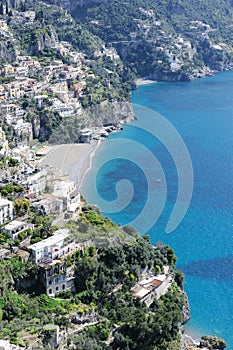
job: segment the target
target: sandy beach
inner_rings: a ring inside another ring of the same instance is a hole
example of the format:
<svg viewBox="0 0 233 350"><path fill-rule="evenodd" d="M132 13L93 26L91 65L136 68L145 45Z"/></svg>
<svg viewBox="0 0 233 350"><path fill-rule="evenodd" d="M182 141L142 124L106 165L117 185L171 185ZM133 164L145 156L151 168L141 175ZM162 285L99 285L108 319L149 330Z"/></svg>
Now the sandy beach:
<svg viewBox="0 0 233 350"><path fill-rule="evenodd" d="M156 81L147 79L140 78L136 80L136 85L139 86L146 85L154 83L156 83Z"/></svg>
<svg viewBox="0 0 233 350"><path fill-rule="evenodd" d="M43 158L41 162L42 166L49 165L61 171L63 176L67 176L71 180L76 182L80 188L85 175L91 169L91 165L92 159L96 151L100 144L100 141L96 142L93 142L89 144L65 144L57 145L53 146L47 155Z"/></svg>

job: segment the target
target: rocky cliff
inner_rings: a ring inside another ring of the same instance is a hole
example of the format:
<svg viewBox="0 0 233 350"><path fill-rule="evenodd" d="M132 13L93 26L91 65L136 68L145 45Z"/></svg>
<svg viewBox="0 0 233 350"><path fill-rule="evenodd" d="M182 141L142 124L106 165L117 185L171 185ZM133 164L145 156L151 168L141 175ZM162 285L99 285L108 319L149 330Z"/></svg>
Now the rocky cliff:
<svg viewBox="0 0 233 350"><path fill-rule="evenodd" d="M149 75L148 78L152 80L159 81L175 82L184 81L189 81L191 80L191 76L187 73L181 72L164 72L160 71L158 72L154 72Z"/></svg>
<svg viewBox="0 0 233 350"><path fill-rule="evenodd" d="M85 111L85 114L83 122L87 123L88 126L96 127L97 126L101 127L105 124L114 123L112 124L127 123L131 121L136 119L133 114L132 107L130 102L113 102L111 103L106 101L99 105L97 105Z"/></svg>
<svg viewBox="0 0 233 350"><path fill-rule="evenodd" d="M6 41L2 40L0 42L0 59L4 61L4 62L8 62L11 63L15 61L16 57L16 52L14 44L9 40Z"/></svg>
<svg viewBox="0 0 233 350"><path fill-rule="evenodd" d="M51 27L47 27L40 31L35 31L31 33L31 39L28 44L28 51L30 55L35 56L39 56L42 51L48 48L50 48L54 46L58 39L57 40L57 35L53 28Z"/></svg>
<svg viewBox="0 0 233 350"><path fill-rule="evenodd" d="M190 309L188 297L186 293L186 292L183 291L184 303L182 311L182 314L183 324L187 322L190 318Z"/></svg>

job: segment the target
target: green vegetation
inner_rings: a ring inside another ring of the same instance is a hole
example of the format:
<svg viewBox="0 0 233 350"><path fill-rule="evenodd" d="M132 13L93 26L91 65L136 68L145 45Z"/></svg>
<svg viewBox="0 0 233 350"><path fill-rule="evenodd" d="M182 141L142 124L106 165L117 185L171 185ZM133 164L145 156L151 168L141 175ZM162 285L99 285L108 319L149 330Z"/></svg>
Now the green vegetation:
<svg viewBox="0 0 233 350"><path fill-rule="evenodd" d="M1 195L5 197L9 195L16 194L24 192L24 188L23 186L19 186L11 184L7 184L3 186L0 190Z"/></svg>
<svg viewBox="0 0 233 350"><path fill-rule="evenodd" d="M16 216L22 216L28 213L30 206L30 202L28 200L24 199L17 199L14 204L14 212Z"/></svg>
<svg viewBox="0 0 233 350"><path fill-rule="evenodd" d="M35 265L29 262L26 263L22 262L17 258L10 258L12 259L0 262L0 289L1 293L0 302L0 314L1 318L0 323L0 337L10 339L13 343L18 343L23 336L25 331L29 336L29 334L37 336L41 333L44 325L48 323L53 323L56 318L58 324L60 319L72 311L77 309L80 302L76 303L74 299L66 300L59 299L53 300L46 295L42 294L38 282L38 276L39 268Z"/></svg>
<svg viewBox="0 0 233 350"><path fill-rule="evenodd" d="M19 164L18 160L15 159L9 156L6 157L2 159L0 159L0 168L9 167L17 167Z"/></svg>
<svg viewBox="0 0 233 350"><path fill-rule="evenodd" d="M68 342L72 340L80 349L85 349L88 343L88 349L141 349L145 345L145 349L178 349L179 343L179 324L182 320L181 311L183 304L183 297L180 289L174 281L168 294L153 303L149 309L132 296L131 289L140 277L142 270L149 269L155 273L160 273L165 265L170 265L171 271L174 270L176 258L171 247L159 245L155 250L149 242L149 237L141 238L128 226L126 230L130 231L131 237L130 244L126 241L122 244L108 244L104 247L98 248L91 246L76 252L70 257L66 258L67 266L74 266L76 293L62 292L56 295L56 299L52 299L43 294L39 281L39 268L30 262L24 263L18 258L14 258L0 262L0 337L10 339L14 344L24 343L29 335L36 338L40 334L44 335L44 324L53 323L66 327L70 324L71 314L86 315L89 310L94 310L99 319L96 324L88 327L82 332L69 337ZM92 228L105 231L120 228L108 219L102 217L96 208L91 206L84 206L82 217L78 224L82 223ZM34 235L34 240L49 235L52 229L51 222L45 217L32 214L31 221L37 226ZM74 231L78 229L77 223L70 222L69 226ZM104 342L113 336L113 341L109 346Z"/></svg>
<svg viewBox="0 0 233 350"><path fill-rule="evenodd" d="M222 339L218 338L215 336L204 336L201 338L200 347L201 348L206 348L210 350L217 349L222 350L226 348L226 342Z"/></svg>
<svg viewBox="0 0 233 350"><path fill-rule="evenodd" d="M173 349L171 350L179 349L179 324L182 320L181 315L181 310L183 306L183 297L179 289L175 283L167 294L156 301L152 305L149 310L144 304L134 299L130 290L140 276L140 271L146 267L154 269L154 266L159 265L162 270L164 264L169 264L173 265L175 260L174 252L168 247L161 246L155 250L145 239L139 238L136 243L130 246L126 245L101 249L93 257L87 254L76 261L76 283L77 297L83 302L87 304L94 302L97 306L98 313L105 321L89 328L74 338L74 342L80 349L84 349L84 344L89 344L88 349L140 349L158 349L162 350ZM113 330L114 334L113 342L108 347L103 342L108 339Z"/></svg>
<svg viewBox="0 0 233 350"><path fill-rule="evenodd" d="M210 41L213 43L219 43L224 42L232 46L233 35L231 30L233 9L231 0L217 0L214 4L212 0L192 1L153 1L145 0L125 1L123 6L121 0L114 0L116 1L98 4L91 2L83 6L77 6L73 14L79 23L84 25L95 35L99 36L103 41L116 48L125 65L141 76L146 76L156 72L169 72L168 58L166 51L171 52L182 61L181 71L186 72L190 72L193 67L197 68L206 65L213 69L220 69L225 65L232 61L232 52L216 50L210 45ZM193 57L189 57L188 52L183 45L177 50L175 40L181 34L185 40L189 40L194 48L196 46L196 52ZM206 30L203 26L193 30L193 21L200 21L211 26L211 30L208 31L208 39L203 40L202 34Z"/></svg>
<svg viewBox="0 0 233 350"><path fill-rule="evenodd" d="M76 273L77 277L76 284L76 290L80 293L86 292L80 296L86 302L96 301L100 300L110 292L118 283L123 283L129 287L133 285L135 281L139 279L142 269L149 268L156 273L158 265L162 271L164 265L168 264L173 268L176 260L173 250L169 247L165 246L155 249L145 240L140 237L133 245L120 245L113 247L98 250L98 263L96 263L96 257L91 255L86 255L78 260L76 264Z"/></svg>
<svg viewBox="0 0 233 350"><path fill-rule="evenodd" d="M30 212L30 220L33 225L34 223L34 228L31 239L31 244L37 243L38 242L51 236L58 228L57 226L53 226L52 223L52 219L49 217L45 216L41 214L35 213Z"/></svg>
<svg viewBox="0 0 233 350"><path fill-rule="evenodd" d="M104 53L105 43L97 36L92 34L88 29L83 26L78 24L65 10L53 5L49 5L49 9L43 2L34 2L30 0L22 5L22 10L34 10L36 13L36 20L26 32L23 25L16 23L13 20L9 23L14 34L19 41L22 51L38 58L41 64L47 65L50 59L58 58L63 60L63 62L68 62L66 57L61 57L56 50L50 49L50 44L57 36L59 40L67 41L72 44L75 50L82 52L87 58L84 63L86 68L91 69L93 76L87 77L87 86L81 99L82 106L85 108L95 105L107 100L112 101L120 101L129 100L131 90L135 87L134 80L136 76L133 72L124 66L119 58L107 56ZM111 76L108 75L111 70Z"/></svg>
<svg viewBox="0 0 233 350"><path fill-rule="evenodd" d="M93 226L100 227L107 230L108 229L110 229L118 227L118 226L111 221L111 220L106 217L103 217L98 209L98 208L90 206L84 206L82 209L82 213L79 218L82 222L86 223Z"/></svg>
<svg viewBox="0 0 233 350"><path fill-rule="evenodd" d="M29 261L25 263L16 257L0 262L0 337L11 341L16 344L27 344L27 339L38 339L39 334L43 341L48 340L50 333L44 326L48 324L56 324L62 327L75 327L70 321L75 314L82 319L94 312L95 322L91 325L87 324L83 331L68 335L67 344L73 343L78 349L141 350L180 350L180 325L183 321L182 312L184 306L183 283L184 277L181 271L175 269L176 257L172 248L158 244L154 248L150 243L150 236L141 237L129 226L124 227L124 232L107 218L102 217L98 209L94 206L85 205L79 221L69 221L68 227L78 240L83 238L86 233L92 231L92 240L97 242L104 232L108 238L103 246L93 245L77 251L65 260L67 267L74 268L76 292L64 291L57 294L54 300L44 294L39 279L39 267ZM149 271L155 275L163 272L164 266L169 266L173 280L167 292L158 299L156 297L150 307L133 296L132 289L145 271ZM34 241L49 236L55 228L51 224L51 220L41 215L30 214L31 220L36 227L33 236ZM209 349L224 349L224 342L220 340L203 338L202 343L208 342ZM112 230L117 233L122 232L121 240L110 239Z"/></svg>

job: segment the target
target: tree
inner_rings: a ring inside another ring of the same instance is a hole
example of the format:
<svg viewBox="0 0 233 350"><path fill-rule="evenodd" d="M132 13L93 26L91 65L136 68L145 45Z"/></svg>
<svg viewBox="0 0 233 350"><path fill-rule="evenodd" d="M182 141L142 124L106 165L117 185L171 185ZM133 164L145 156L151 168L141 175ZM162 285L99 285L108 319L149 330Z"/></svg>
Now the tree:
<svg viewBox="0 0 233 350"><path fill-rule="evenodd" d="M91 283L95 277L97 270L96 262L90 257L84 257L83 259L79 260L76 264L75 272L76 276L76 280L75 280L77 292L81 292L89 289Z"/></svg>
<svg viewBox="0 0 233 350"><path fill-rule="evenodd" d="M183 289L184 285L184 276L183 272L179 269L178 268L175 272L175 280L178 286L182 289Z"/></svg>
<svg viewBox="0 0 233 350"><path fill-rule="evenodd" d="M14 211L16 216L22 216L26 214L27 213L28 213L30 206L30 202L28 200L24 199L20 200L21 199L17 199L14 204Z"/></svg>

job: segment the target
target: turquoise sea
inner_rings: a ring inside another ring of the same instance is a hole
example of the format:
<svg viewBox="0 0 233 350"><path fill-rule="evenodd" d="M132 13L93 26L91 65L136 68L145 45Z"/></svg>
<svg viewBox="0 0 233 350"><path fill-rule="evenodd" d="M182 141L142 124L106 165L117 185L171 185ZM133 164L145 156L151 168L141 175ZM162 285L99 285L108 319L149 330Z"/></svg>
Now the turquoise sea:
<svg viewBox="0 0 233 350"><path fill-rule="evenodd" d="M118 148L117 144L111 161L112 149L108 147L110 141L124 138L128 140L133 140L145 146L135 151L137 159L148 157L144 154L145 148L151 150L160 164L167 182L167 196L163 211L159 219L149 231L153 243L161 241L172 246L178 257L178 265L185 273L185 289L188 293L191 309L191 319L184 327L193 334L214 334L225 339L228 343L227 350L233 350L233 192L233 72L223 72L215 76L189 82L171 83L157 83L139 87L137 91L133 92L132 103L148 107L159 113L169 121L183 138L192 159L194 178L194 187L192 199L187 213L180 225L172 233L165 233L165 228L176 199L178 190L177 169L168 151L161 142L151 135L137 127L139 121L143 125L143 114L139 116L139 120L125 126L123 131L111 135L110 140L103 143L96 154L91 171L87 175L81 189L88 202L95 203L101 207L102 203L90 185L95 181L99 195L110 202L116 199L118 192L123 197L127 194L124 190L124 184L117 189L118 182L123 179L127 180L125 187L130 182L134 189L131 201L124 209L111 214L111 210L104 213L116 222L122 224L131 223L133 219L139 215L148 199L148 182L144 172L134 161L122 159L122 149L117 157ZM159 205L161 194L159 188L161 174L153 167L148 159L146 172L155 173L158 189L154 196L154 206ZM137 230L151 220L152 213L149 209L143 219L135 224ZM103 155L110 160L103 165ZM152 117L151 123L155 124Z"/></svg>

